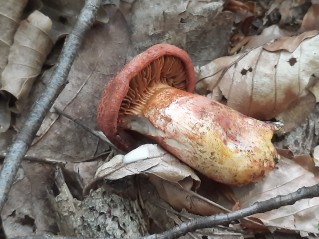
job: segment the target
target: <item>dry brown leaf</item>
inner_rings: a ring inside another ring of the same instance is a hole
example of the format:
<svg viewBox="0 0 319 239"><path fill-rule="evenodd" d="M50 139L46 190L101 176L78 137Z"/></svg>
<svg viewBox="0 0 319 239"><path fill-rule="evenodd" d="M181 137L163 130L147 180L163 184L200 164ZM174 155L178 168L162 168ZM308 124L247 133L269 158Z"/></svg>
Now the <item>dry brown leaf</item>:
<svg viewBox="0 0 319 239"><path fill-rule="evenodd" d="M22 236L41 235L49 233L55 234L57 231L55 225L55 217L47 197L47 188L50 184L52 182L51 173L53 169L52 165L36 163L34 162L24 161L18 172L15 182L10 191L8 200L1 213L4 229L8 238L10 238Z"/></svg>
<svg viewBox="0 0 319 239"><path fill-rule="evenodd" d="M24 9L28 1L26 0L17 1L13 0L9 0L5 1L2 1L0 7L0 63L0 75L7 63L10 47L13 41L13 37L19 25L21 16ZM1 83L0 86L1 88Z"/></svg>
<svg viewBox="0 0 319 239"><path fill-rule="evenodd" d="M303 19L302 22L300 29L300 32L304 32L314 30L319 30L319 17L318 19L319 11L319 5L317 0L313 1L312 0L312 5L308 10Z"/></svg>
<svg viewBox="0 0 319 239"><path fill-rule="evenodd" d="M309 38L317 37L319 31L315 30L313 31L306 32L296 36L288 37L282 37L275 41L268 44L264 45L263 49L264 49L271 52L276 52L282 50L283 50L287 51L291 53L295 51L297 47L306 47L306 49L302 49L302 53L309 51L313 46L310 46L310 44L316 44L317 39L315 39L314 43L311 41L305 44L301 45L304 41L305 40ZM304 60L308 60L307 58Z"/></svg>
<svg viewBox="0 0 319 239"><path fill-rule="evenodd" d="M311 76L317 72L319 34L312 32L307 32L296 37L291 37L245 52L236 55L232 57L225 57L217 59L206 65L199 68L198 73L199 80L197 86L199 90L220 91L227 100L227 105L239 111L244 114L260 119L271 119L288 108L297 99L307 94L307 88L315 83L310 80ZM281 49L286 49L293 50L293 52L289 52Z"/></svg>
<svg viewBox="0 0 319 239"><path fill-rule="evenodd" d="M34 81L40 73L43 64L53 44L49 35L52 25L52 23L50 19L38 11L34 11L26 20L22 21L14 37L14 42L10 49L10 53L8 59L8 63L2 73L1 78L2 87L0 91L9 93L15 98L11 99L14 104L11 109L13 112L21 112L32 86Z"/></svg>
<svg viewBox="0 0 319 239"><path fill-rule="evenodd" d="M276 170L274 170L262 181L250 186L241 188L233 188L236 196L239 200L242 207L249 206L255 202L269 199L278 195L282 195L296 191L299 187L310 186L319 183L319 170L315 168L312 159L308 156L304 157L300 157L293 160L285 159L281 159L278 164ZM318 223L319 219L319 198L312 198L310 199L303 199L290 206L285 206L278 209L263 213L253 215L252 218L257 218L266 226L271 230L282 229L282 228L290 230L308 233L319 233Z"/></svg>
<svg viewBox="0 0 319 239"><path fill-rule="evenodd" d="M7 64L10 47L12 44L14 35L18 27L23 10L27 4L27 0L16 1L14 0L9 0L1 3L0 8L0 69L0 75ZM9 110L9 106L8 95L0 93L0 133L6 132L11 124L11 111ZM0 80L0 89L2 84Z"/></svg>
<svg viewBox="0 0 319 239"><path fill-rule="evenodd" d="M125 155L117 155L108 162L99 167L96 173L95 177L97 180L103 178L110 180L117 180L128 176L142 174L150 175L151 174L168 181L181 184L189 189L198 187L200 183L200 180L191 168L181 162L176 158L157 145L147 144L141 146ZM124 162L133 162L131 163L122 163ZM189 182L188 178L192 178Z"/></svg>
<svg viewBox="0 0 319 239"><path fill-rule="evenodd" d="M244 3L240 1L234 0L228 0L230 1L226 1L224 6L224 10L233 12L235 15L235 23L238 23L243 21L247 18L256 15L256 7L254 2L247 1L249 2Z"/></svg>

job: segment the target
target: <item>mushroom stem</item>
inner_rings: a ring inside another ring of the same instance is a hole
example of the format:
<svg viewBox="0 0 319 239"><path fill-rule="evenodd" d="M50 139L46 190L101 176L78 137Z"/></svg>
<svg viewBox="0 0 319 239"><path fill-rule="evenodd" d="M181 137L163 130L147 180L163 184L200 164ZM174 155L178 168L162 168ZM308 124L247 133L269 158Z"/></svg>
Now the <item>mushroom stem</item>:
<svg viewBox="0 0 319 239"><path fill-rule="evenodd" d="M275 166L275 160L278 156L276 151L271 142L274 130L272 125L245 116L232 109L217 102L202 96L194 94L163 84L157 84L152 86L140 101L141 103L131 108L130 112L122 112L118 122L119 127L137 132L155 140L165 149L170 152L190 166L207 176L219 182L238 185L256 181L262 177L271 169Z"/></svg>

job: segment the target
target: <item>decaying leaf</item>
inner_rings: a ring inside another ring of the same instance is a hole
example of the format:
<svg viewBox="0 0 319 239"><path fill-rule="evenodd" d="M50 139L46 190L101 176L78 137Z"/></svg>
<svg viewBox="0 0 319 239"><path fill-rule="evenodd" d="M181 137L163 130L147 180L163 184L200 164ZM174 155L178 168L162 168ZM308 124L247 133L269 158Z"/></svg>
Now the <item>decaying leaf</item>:
<svg viewBox="0 0 319 239"><path fill-rule="evenodd" d="M21 16L24 9L28 1L26 0L14 1L16 0L9 0L5 1L2 1L0 7L0 63L0 75L7 63L10 47L13 41L13 37L19 25ZM1 88L1 83L0 86Z"/></svg>
<svg viewBox="0 0 319 239"><path fill-rule="evenodd" d="M8 200L1 213L4 229L9 239L10 238L28 235L34 235L48 233L56 234L55 221L54 213L48 201L47 188L50 184L52 182L51 173L53 169L53 165L37 163L36 162L24 161L19 169L16 179L10 191Z"/></svg>
<svg viewBox="0 0 319 239"><path fill-rule="evenodd" d="M94 178L98 179L103 178L111 180L121 179L127 176L138 174L152 174L157 176L168 181L179 183L183 184L183 180L187 180L189 176L193 181L187 185L191 188L198 188L200 181L197 175L193 171L193 170L186 165L182 163L176 158L158 146L149 144L150 145L143 145L124 156L125 155L117 155L108 162L99 167ZM137 159L135 163L132 159ZM133 162L131 163L122 163L125 162Z"/></svg>
<svg viewBox="0 0 319 239"><path fill-rule="evenodd" d="M27 20L22 21L14 37L14 42L10 49L10 53L8 59L8 63L2 73L1 78L2 87L0 91L10 93L13 97L12 101L15 105L10 109L15 112L21 112L23 106L32 87L34 81L41 71L42 66L53 44L49 36L49 33L52 26L52 23L50 19L38 11L35 11L29 16Z"/></svg>
<svg viewBox="0 0 319 239"><path fill-rule="evenodd" d="M227 99L227 105L235 109L244 114L260 119L270 119L275 117L280 113L287 109L295 100L307 94L307 88L314 84L310 79L318 70L318 52L319 37L318 32L307 32L295 37L288 37L260 47L232 56L225 57L217 59L206 65L198 69L198 81L197 88L212 91L221 91L223 96Z"/></svg>
<svg viewBox="0 0 319 239"><path fill-rule="evenodd" d="M316 104L314 109L306 119L304 122L287 134L285 136L281 141L277 143L277 147L289 149L295 156L307 155L311 154L314 147L318 145L319 139L319 104ZM304 106L307 107L309 106Z"/></svg>
<svg viewBox="0 0 319 239"><path fill-rule="evenodd" d="M218 213L222 213L229 212L229 210L218 204L208 199L203 197L195 192L191 190L192 182L192 178L186 178L182 183L176 183L164 180L154 175L150 175L149 177L152 184L155 186L158 193L162 199L170 204L174 209L178 210L182 210L184 209L191 213L198 215L202 215L206 216L211 215Z"/></svg>
<svg viewBox="0 0 319 239"><path fill-rule="evenodd" d="M289 132L293 129L295 128L302 123L313 110L316 103L316 98L313 94L309 92L304 96L300 97L290 104L288 108L277 116L276 119L283 123L282 131L285 132Z"/></svg>
<svg viewBox="0 0 319 239"><path fill-rule="evenodd" d="M27 4L27 0L16 1L14 0L10 0L1 2L0 9L0 68L0 76L8 61L8 57L11 45L12 45L14 35L18 27L23 10ZM10 126L11 122L11 112L9 108L9 103L7 94L0 93L0 133L7 131ZM2 84L0 80L0 89Z"/></svg>
<svg viewBox="0 0 319 239"><path fill-rule="evenodd" d="M291 193L304 186L311 186L319 182L319 170L315 168L312 159L309 157L298 157L293 160L285 159L280 160L277 166L277 169L272 171L264 180L248 187L242 188L233 188L236 196L239 200L243 208L250 205L257 201L262 201L280 195ZM318 211L319 209L319 198L312 198L310 199L304 199L295 203L294 205L281 207L281 208L267 212L253 215L252 217L257 218L272 231L279 229L285 229L302 232L311 233L319 233L318 223L319 219Z"/></svg>
<svg viewBox="0 0 319 239"><path fill-rule="evenodd" d="M181 162L176 158L158 146L159 145L145 144L125 155L117 155L109 161L100 166L96 173L95 177L96 181L102 178L109 180L117 180L132 175L144 174L147 175L161 197L163 199L175 208L179 210L186 209L190 212L201 215L209 215L226 211L228 210L218 205L207 199L205 199L193 191L199 188L200 180L196 174L186 165ZM122 162L130 162L128 164Z"/></svg>
<svg viewBox="0 0 319 239"><path fill-rule="evenodd" d="M122 197L119 196L102 188L95 190L93 190L81 201L73 196L66 182L61 169L57 167L55 174L56 195L52 193L49 198L57 216L57 224L59 228L59 234L73 236L88 238L101 238L107 236L114 238L136 238L145 234L146 228L146 223L143 219L141 209L137 201Z"/></svg>

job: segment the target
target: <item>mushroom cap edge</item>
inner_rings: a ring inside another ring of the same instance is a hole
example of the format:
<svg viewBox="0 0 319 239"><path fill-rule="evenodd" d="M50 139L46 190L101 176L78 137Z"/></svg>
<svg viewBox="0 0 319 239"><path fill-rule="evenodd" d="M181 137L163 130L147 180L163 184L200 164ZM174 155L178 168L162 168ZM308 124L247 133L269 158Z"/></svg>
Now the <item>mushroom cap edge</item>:
<svg viewBox="0 0 319 239"><path fill-rule="evenodd" d="M187 89L184 89L189 92L193 92L195 87L195 73L191 59L185 51L173 45L167 44L158 44L149 48L135 57L122 68L108 83L102 94L102 96L98 107L97 122L98 127L115 146L122 150L127 151L132 149L138 146L132 136L127 131L118 129L118 116L122 101L129 89L130 80L135 77L137 73L144 69L147 65L162 56L168 55L178 57L184 64L187 76L186 83Z"/></svg>

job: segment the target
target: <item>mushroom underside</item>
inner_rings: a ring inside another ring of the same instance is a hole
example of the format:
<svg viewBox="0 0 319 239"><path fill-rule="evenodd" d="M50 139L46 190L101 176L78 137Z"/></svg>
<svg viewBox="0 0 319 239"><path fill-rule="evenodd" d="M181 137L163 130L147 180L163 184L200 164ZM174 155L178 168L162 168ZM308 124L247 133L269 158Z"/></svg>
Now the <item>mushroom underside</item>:
<svg viewBox="0 0 319 239"><path fill-rule="evenodd" d="M185 67L182 61L176 57L172 56L162 56L152 62L148 65L141 71L130 81L128 93L124 98L121 105L119 113L119 117L127 115L136 115L140 113L144 108L146 103L152 96L154 92L160 88L167 86L170 86L174 88L185 90L187 82L186 75Z"/></svg>

